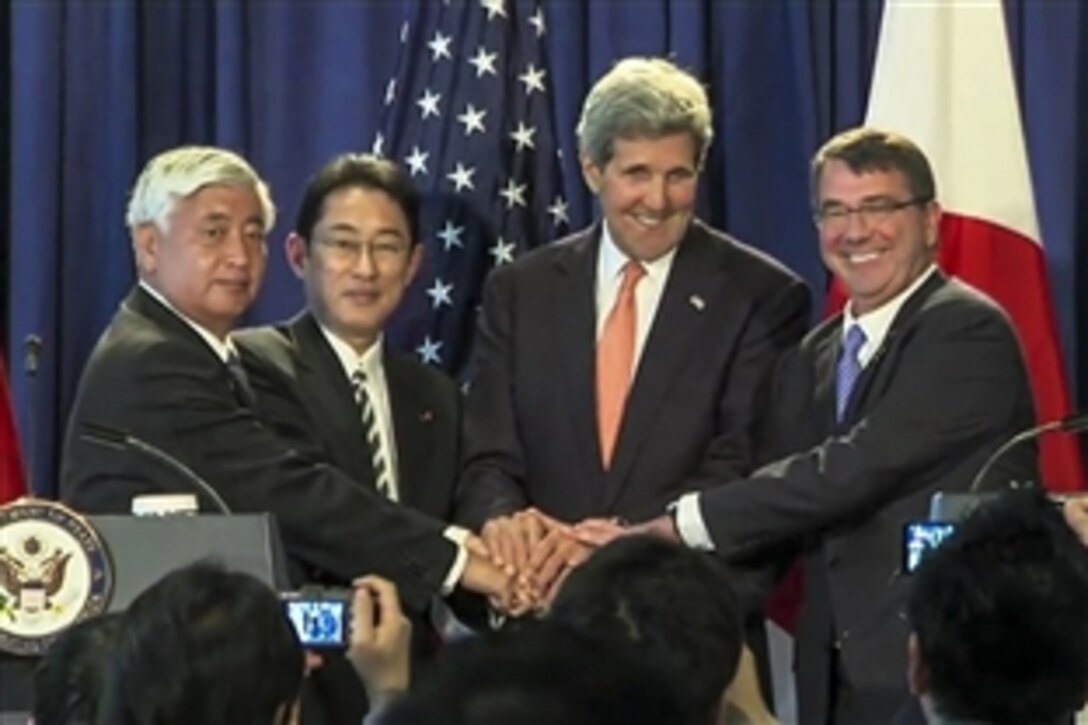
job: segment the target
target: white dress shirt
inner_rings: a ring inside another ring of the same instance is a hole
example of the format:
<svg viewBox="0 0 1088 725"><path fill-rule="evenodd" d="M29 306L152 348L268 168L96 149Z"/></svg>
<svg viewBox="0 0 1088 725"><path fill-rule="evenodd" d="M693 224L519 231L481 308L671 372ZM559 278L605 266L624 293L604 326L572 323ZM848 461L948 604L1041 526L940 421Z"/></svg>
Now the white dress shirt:
<svg viewBox="0 0 1088 725"><path fill-rule="evenodd" d="M635 287L636 322L635 355L631 370L633 380L650 330L662 297L676 252L675 248L651 262L640 262L646 274ZM600 340L606 320L615 305L622 285L623 269L630 258L616 246L608 227L608 222L603 221L596 276L596 340Z"/></svg>
<svg viewBox="0 0 1088 725"><path fill-rule="evenodd" d="M874 359L881 348L892 324L905 301L937 271L936 265L931 264L914 282L890 300L876 309L857 317L852 313L852 303L847 303L844 310L840 334L843 340L851 326L857 324L865 334L866 341L857 354L862 370ZM682 495L675 505L675 520L678 533L687 546L699 550L712 551L715 547L702 516L698 491Z"/></svg>

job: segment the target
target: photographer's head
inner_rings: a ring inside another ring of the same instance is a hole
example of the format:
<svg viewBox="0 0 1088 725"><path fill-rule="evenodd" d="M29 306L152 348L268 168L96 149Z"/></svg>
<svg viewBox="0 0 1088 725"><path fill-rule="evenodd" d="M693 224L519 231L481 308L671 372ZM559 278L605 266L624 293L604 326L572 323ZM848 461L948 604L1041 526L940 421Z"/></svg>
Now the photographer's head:
<svg viewBox="0 0 1088 725"><path fill-rule="evenodd" d="M269 725L289 722L301 687L304 667L303 654L292 626L284 615L278 596L264 584L249 575L231 572L213 564L199 563L171 573L137 597L123 616L117 638L108 694L104 704L105 721L119 725Z"/></svg>
<svg viewBox="0 0 1088 725"><path fill-rule="evenodd" d="M657 663L671 677L699 722L711 722L720 708L725 691L734 678L743 645L742 611L727 570L712 557L654 537L634 536L619 539L598 551L584 564L573 571L561 589L548 615L551 619L619 641L631 641L647 660Z"/></svg>
<svg viewBox="0 0 1088 725"><path fill-rule="evenodd" d="M533 725L627 725L631 723L666 723L683 725L689 721L676 694L652 664L646 662L625 644L575 631L559 624L544 621L510 632L488 633L446 648L431 668L419 678L406 698L393 705L380 721L385 725Z"/></svg>
<svg viewBox="0 0 1088 725"><path fill-rule="evenodd" d="M33 725L72 725L96 722L101 693L104 686L120 618L118 614L107 614L79 622L61 634L49 648L35 670L33 682Z"/></svg>
<svg viewBox="0 0 1088 725"><path fill-rule="evenodd" d="M930 719L983 721L995 725L1061 722L1084 705L1088 692L1088 553L1066 525L1056 507L1037 491L1016 491L982 507L961 524L955 533L925 559L914 577L908 612L911 628L908 675L912 691L920 697Z"/></svg>

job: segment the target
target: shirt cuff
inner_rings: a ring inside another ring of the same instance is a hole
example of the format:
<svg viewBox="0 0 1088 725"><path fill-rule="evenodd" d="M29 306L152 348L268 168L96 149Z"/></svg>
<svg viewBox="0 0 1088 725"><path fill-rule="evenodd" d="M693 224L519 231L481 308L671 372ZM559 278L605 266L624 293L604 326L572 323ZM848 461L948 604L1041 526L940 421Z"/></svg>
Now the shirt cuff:
<svg viewBox="0 0 1088 725"><path fill-rule="evenodd" d="M712 551L716 548L703 519L700 505L698 492L692 492L682 496L675 504L675 523L679 536L689 548L704 551Z"/></svg>
<svg viewBox="0 0 1088 725"><path fill-rule="evenodd" d="M455 589L463 574L468 562L468 553L465 547L465 542L471 532L461 527L450 525L443 531L445 538L457 546L457 554L448 573L443 582L441 592L442 596L447 596Z"/></svg>

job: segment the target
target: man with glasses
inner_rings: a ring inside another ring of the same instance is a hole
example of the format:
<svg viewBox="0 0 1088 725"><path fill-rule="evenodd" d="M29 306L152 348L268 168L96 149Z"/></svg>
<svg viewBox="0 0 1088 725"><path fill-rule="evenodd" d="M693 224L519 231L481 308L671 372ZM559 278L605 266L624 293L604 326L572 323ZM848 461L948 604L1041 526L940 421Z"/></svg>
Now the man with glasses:
<svg viewBox="0 0 1088 725"><path fill-rule="evenodd" d="M816 155L811 168L814 212L824 262L850 296L844 311L815 328L777 369L773 394L771 434L780 457L747 478L679 498L671 513L627 530L650 531L740 561L772 553L803 556L807 584L797 633L797 680L801 723L888 723L908 697L904 675L908 627L903 613L909 582L900 569L904 523L924 520L934 491L965 491L985 459L1007 438L1033 423L1032 403L1020 347L1010 322L994 302L962 283L946 278L935 266L940 214L932 171L922 151L903 136L872 129L854 129L830 139ZM618 534L615 526L598 520L581 526L583 540L600 542ZM1009 472L1034 468L1033 448L993 473L995 484Z"/></svg>
<svg viewBox="0 0 1088 725"><path fill-rule="evenodd" d="M255 404L263 419L307 458L333 466L350 475L358 487L443 522L450 518L458 461L460 402L456 384L442 373L385 346L383 329L419 268L423 252L418 227L419 197L405 171L385 158L348 154L333 159L312 178L304 191L293 228L284 245L288 264L304 285L308 307L292 320L235 334L254 389ZM446 592L456 585L465 561L439 565L421 560L410 564L408 577L391 577L405 595L414 630L413 651L417 658L432 655L436 638L431 611L449 612L435 602L411 596L415 578L443 581ZM327 658L314 684L322 703L303 702L306 722L318 722L317 708L324 706L328 722L358 722L362 716L362 689L343 659ZM376 537L357 541L358 548L379 551L395 562L407 553L389 547ZM338 585L348 584L330 571L308 570L306 580ZM465 530L447 526L446 536L462 548L475 546ZM318 530L327 523L315 517L312 526ZM467 553L471 561L483 552Z"/></svg>

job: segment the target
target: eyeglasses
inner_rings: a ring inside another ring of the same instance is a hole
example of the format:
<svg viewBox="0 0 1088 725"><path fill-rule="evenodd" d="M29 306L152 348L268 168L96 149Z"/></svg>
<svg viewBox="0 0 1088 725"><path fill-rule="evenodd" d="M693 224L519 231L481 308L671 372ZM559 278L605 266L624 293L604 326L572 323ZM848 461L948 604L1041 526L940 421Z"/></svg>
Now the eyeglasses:
<svg viewBox="0 0 1088 725"><path fill-rule="evenodd" d="M374 265L384 265L398 262L405 256L409 246L402 241L387 240L369 241L360 241L344 239L321 239L316 242L326 249L329 260L335 264L343 266L355 265L365 251Z"/></svg>
<svg viewBox="0 0 1088 725"><path fill-rule="evenodd" d="M855 207L850 207L839 205L830 205L824 208L816 209L813 213L815 223L825 231L832 232L845 230L849 224L851 214L857 214L860 220L868 227L880 225L888 220L893 213L912 206L919 206L929 203L932 199L924 198L913 198L902 201L896 201L889 199L879 199L865 202Z"/></svg>

